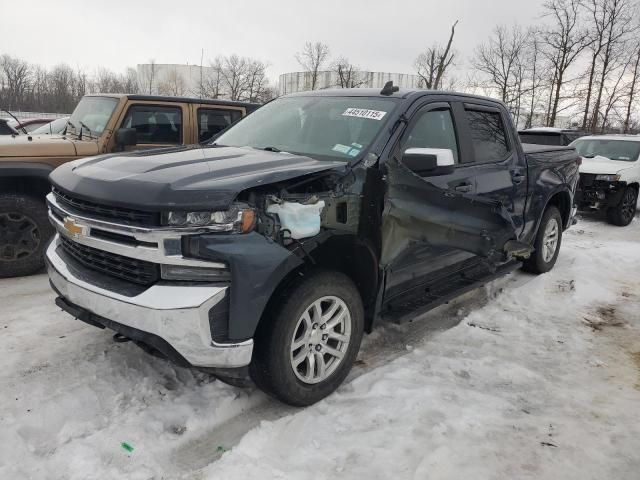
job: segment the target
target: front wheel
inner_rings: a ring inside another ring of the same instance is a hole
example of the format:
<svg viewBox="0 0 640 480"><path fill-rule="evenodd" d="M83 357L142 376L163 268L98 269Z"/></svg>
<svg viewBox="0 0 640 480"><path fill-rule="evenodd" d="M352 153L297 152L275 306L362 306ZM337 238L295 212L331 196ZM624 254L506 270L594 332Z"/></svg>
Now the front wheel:
<svg viewBox="0 0 640 480"><path fill-rule="evenodd" d="M524 263L523 268L527 271L538 274L545 273L551 270L555 264L559 253L562 237L562 217L556 206L549 206L545 211L538 230L534 244L534 251L530 257Z"/></svg>
<svg viewBox="0 0 640 480"><path fill-rule="evenodd" d="M315 403L333 392L344 380L352 367L358 353L363 333L364 315L361 297L357 289L348 277L338 272L321 272L308 275L299 283L288 291L282 305L258 328L250 371L253 380L260 388L282 401L293 406L305 406Z"/></svg>
<svg viewBox="0 0 640 480"><path fill-rule="evenodd" d="M20 276L32 274L43 268L44 264L44 251L49 240L53 233L53 228L49 222L47 214L47 209L44 203L31 197L17 194L0 194L0 278Z"/></svg>
<svg viewBox="0 0 640 480"><path fill-rule="evenodd" d="M619 226L625 226L629 225L635 216L638 197L638 192L635 187L630 186L625 189L621 200L617 206L609 208L607 211L607 218L610 223Z"/></svg>

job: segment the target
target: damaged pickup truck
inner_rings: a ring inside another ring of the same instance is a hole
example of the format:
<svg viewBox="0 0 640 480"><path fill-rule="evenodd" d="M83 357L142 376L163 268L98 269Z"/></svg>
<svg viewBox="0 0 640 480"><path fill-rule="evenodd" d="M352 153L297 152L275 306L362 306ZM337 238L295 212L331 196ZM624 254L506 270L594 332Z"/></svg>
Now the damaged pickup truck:
<svg viewBox="0 0 640 480"><path fill-rule="evenodd" d="M250 376L260 388L290 405L310 405L331 393L345 379L357 356L363 333L382 321L403 322L523 265L528 271L543 273L554 267L564 231L572 222L572 208L580 158L572 148L537 146L525 153L506 107L498 101L468 95L400 90L389 83L382 91L367 89L327 90L281 97L236 124L208 145L95 157L63 165L50 175L54 190L48 196L50 220L58 231L46 254L51 283L58 296L56 304L73 316L95 326L107 329L179 364L200 368L230 383L241 383Z"/></svg>

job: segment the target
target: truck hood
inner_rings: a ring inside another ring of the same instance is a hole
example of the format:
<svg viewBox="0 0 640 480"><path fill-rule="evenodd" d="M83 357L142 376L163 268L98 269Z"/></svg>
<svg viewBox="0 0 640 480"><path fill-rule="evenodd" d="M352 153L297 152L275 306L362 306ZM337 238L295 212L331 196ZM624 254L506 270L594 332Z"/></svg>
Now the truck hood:
<svg viewBox="0 0 640 480"><path fill-rule="evenodd" d="M87 158L68 163L51 172L50 179L54 186L79 198L98 203L142 210L157 211L175 208L186 210L226 210L240 192L249 188L283 181L304 175L336 168L345 170L347 163L339 161L322 161L295 154L269 152L250 148L183 146L130 153L106 155Z"/></svg>
<svg viewBox="0 0 640 480"><path fill-rule="evenodd" d="M622 161L612 160L608 158L600 156L598 156L591 158L582 157L582 164L579 170L580 173L597 174L616 174L622 170L632 168L635 164L635 162Z"/></svg>
<svg viewBox="0 0 640 480"><path fill-rule="evenodd" d="M61 136L44 135L40 136L22 135L14 136L4 135L0 137L0 157L72 157L78 155L73 141Z"/></svg>

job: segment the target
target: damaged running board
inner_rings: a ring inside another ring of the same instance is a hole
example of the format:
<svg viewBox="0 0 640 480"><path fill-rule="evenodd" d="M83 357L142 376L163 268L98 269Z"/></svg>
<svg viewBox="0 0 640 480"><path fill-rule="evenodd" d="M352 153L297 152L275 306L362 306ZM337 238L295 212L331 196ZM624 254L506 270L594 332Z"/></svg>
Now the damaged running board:
<svg viewBox="0 0 640 480"><path fill-rule="evenodd" d="M493 272L486 271L480 275L471 268L440 280L432 285L426 286L422 296L415 296L397 301L391 301L382 315L382 320L400 324L411 321L417 317L464 294L480 287L521 267L523 262L513 261L499 267Z"/></svg>

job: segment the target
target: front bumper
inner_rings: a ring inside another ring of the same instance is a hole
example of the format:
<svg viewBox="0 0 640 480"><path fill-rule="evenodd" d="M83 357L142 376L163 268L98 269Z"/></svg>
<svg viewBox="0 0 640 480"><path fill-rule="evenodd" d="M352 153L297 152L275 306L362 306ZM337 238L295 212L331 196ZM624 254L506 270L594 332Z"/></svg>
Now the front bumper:
<svg viewBox="0 0 640 480"><path fill-rule="evenodd" d="M205 368L237 368L246 366L251 362L253 343L251 339L239 343L219 344L212 339L208 312L228 295L228 287L211 285L183 286L160 282L131 297L102 288L91 283L69 267L58 253L59 239L57 234L46 252L48 274L53 287L69 307L67 311L89 312L100 325L110 328L114 325L124 326L140 338L145 334L164 341L191 366Z"/></svg>
<svg viewBox="0 0 640 480"><path fill-rule="evenodd" d="M618 205L626 189L627 183L622 181L609 181L595 180L596 175L592 174L581 174L580 181L576 194L576 204L582 208L606 208Z"/></svg>

